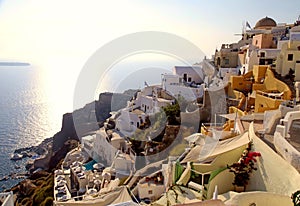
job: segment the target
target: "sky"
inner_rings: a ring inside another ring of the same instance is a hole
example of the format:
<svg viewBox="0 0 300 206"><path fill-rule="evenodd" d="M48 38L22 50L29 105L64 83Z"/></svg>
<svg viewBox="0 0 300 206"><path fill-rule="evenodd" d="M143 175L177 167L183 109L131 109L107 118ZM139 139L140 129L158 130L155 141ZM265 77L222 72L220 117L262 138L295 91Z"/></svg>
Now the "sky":
<svg viewBox="0 0 300 206"><path fill-rule="evenodd" d="M0 61L17 61L28 62L49 74L49 78L56 78L56 82L63 84L64 79L59 79L57 73L75 80L69 82L71 88L75 85L75 81L81 69L90 56L99 48L108 42L127 34L144 31L155 31L166 32L177 35L190 41L197 46L209 57L214 53L215 49L220 47L222 43L230 43L238 41L240 36L233 35L241 33L243 24L248 21L252 27L261 18L269 16L279 23L293 23L300 14L300 1L289 0L285 1L280 0L254 0L250 1L242 0L238 1L234 0L221 1L213 0L208 1L194 0L187 1L171 0L160 1L156 0L148 1L129 0L118 1L112 0L108 1L94 0L79 1L75 0L0 0Z"/></svg>

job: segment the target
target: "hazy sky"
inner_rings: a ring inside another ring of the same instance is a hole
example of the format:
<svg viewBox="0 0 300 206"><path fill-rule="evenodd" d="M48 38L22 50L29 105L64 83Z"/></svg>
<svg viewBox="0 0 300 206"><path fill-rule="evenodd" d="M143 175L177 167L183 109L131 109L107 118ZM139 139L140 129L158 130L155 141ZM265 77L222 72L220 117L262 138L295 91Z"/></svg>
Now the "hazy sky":
<svg viewBox="0 0 300 206"><path fill-rule="evenodd" d="M300 1L290 0L284 1L280 0L236 0L218 1L214 0L206 1L153 0L149 1L128 0L117 1L109 0L105 1L95 0L78 1L73 0L0 0L0 60L12 60L28 62L50 73L53 77L60 73L76 78L76 76L88 58L101 46L118 37L135 32L146 31L159 31L172 33L182 37L192 42L200 48L208 57L223 43L229 43L237 41L240 37L233 34L241 33L243 22L248 21L253 27L260 18L267 16L271 17L279 23L283 22L292 23L297 19L300 12Z"/></svg>
<svg viewBox="0 0 300 206"><path fill-rule="evenodd" d="M5 0L0 2L0 59L14 59L28 61L36 61L40 62L54 58L67 56L85 59L103 44L120 36L134 32L151 30L168 32L176 34L191 41L201 48L209 57L220 44L225 42L229 43L240 39L233 34L241 32L243 22L247 20L253 27L257 20L265 16L270 16L278 22L294 22L300 13L300 1L291 0L287 1L271 0L267 1L255 0L249 1L243 0L239 1L233 0L221 1L178 1L174 0L156 1L102 1L50 0Z"/></svg>

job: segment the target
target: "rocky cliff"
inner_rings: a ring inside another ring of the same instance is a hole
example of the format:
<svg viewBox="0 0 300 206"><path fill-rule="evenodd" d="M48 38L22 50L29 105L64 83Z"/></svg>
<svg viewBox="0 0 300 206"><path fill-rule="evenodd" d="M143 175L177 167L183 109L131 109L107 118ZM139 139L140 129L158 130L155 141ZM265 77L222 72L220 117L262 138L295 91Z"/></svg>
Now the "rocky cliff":
<svg viewBox="0 0 300 206"><path fill-rule="evenodd" d="M129 90L122 93L101 93L99 96L99 100L86 104L83 108L76 110L72 113L67 113L63 115L62 126L61 131L54 135L53 140L53 152L52 157L50 160L49 170L50 169L54 168L61 159L65 156L68 151L65 147L69 148L68 141L71 140L79 140L83 136L87 134L92 133L99 129L103 124L106 119L110 117L110 111L116 111L122 108L126 107L127 103L132 97L136 91L134 90Z"/></svg>
<svg viewBox="0 0 300 206"><path fill-rule="evenodd" d="M36 160L30 171L34 171L39 168L46 170L31 174L28 179L24 180L11 189L14 193L16 197L15 205L29 205L52 204L53 196L53 178L52 171L57 168L59 168L61 162L68 152L78 145L77 143L80 138L81 137L86 134L91 133L100 128L105 120L110 117L110 112L119 110L120 109L126 107L127 103L135 93L135 90L127 90L123 94L117 93L100 93L98 101L91 102L80 109L76 110L72 113L63 114L61 130L52 137L45 140L38 146L34 146L26 148L22 148L15 151L16 152L32 152L39 153L43 156Z"/></svg>

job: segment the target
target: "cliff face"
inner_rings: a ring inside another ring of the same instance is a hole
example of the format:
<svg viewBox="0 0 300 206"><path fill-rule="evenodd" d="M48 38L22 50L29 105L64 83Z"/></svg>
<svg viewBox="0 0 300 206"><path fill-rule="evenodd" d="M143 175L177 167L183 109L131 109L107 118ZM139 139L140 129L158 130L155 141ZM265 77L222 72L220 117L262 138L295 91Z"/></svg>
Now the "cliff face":
<svg viewBox="0 0 300 206"><path fill-rule="evenodd" d="M78 137L75 128L73 120L73 114L71 113L67 113L63 115L61 132L60 131L53 136L53 146L52 148L53 152L57 152L69 138L70 139L78 140Z"/></svg>
<svg viewBox="0 0 300 206"><path fill-rule="evenodd" d="M74 141L72 144L69 140L74 140L78 141L83 136L89 133L91 133L99 129L103 124L106 119L110 117L110 111L116 111L127 106L127 102L133 97L135 90L130 90L123 93L125 94L113 93L101 93L99 96L99 100L86 104L83 108L76 110L72 113L67 113L63 115L62 126L61 131L55 134L53 138L52 156L49 161L49 169L55 168L59 162L67 153L74 145Z"/></svg>
<svg viewBox="0 0 300 206"><path fill-rule="evenodd" d="M127 90L129 91L125 91L123 94L117 93L101 93L99 96L99 101L96 101L95 103L96 117L98 122L101 123L105 121L106 119L110 117L110 114L108 114L112 111L117 111L127 106L127 101L128 101L135 95L136 91L137 90Z"/></svg>

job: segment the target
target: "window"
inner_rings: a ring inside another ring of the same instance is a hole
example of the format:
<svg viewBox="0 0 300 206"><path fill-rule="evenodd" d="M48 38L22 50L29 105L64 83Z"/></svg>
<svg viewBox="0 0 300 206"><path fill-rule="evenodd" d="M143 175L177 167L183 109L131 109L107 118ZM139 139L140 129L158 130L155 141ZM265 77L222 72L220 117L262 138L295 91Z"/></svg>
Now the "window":
<svg viewBox="0 0 300 206"><path fill-rule="evenodd" d="M188 77L188 82L191 82L191 77Z"/></svg>
<svg viewBox="0 0 300 206"><path fill-rule="evenodd" d="M288 54L288 61L293 61L293 54Z"/></svg>
<svg viewBox="0 0 300 206"><path fill-rule="evenodd" d="M187 76L186 72L183 76L183 79L186 83L187 79Z"/></svg>
<svg viewBox="0 0 300 206"><path fill-rule="evenodd" d="M220 66L220 64L221 60L219 56L217 59L217 65Z"/></svg>
<svg viewBox="0 0 300 206"><path fill-rule="evenodd" d="M256 40L255 43L255 45L258 45L258 40Z"/></svg>
<svg viewBox="0 0 300 206"><path fill-rule="evenodd" d="M149 190L148 193L149 195L153 194L153 190Z"/></svg>
<svg viewBox="0 0 300 206"><path fill-rule="evenodd" d="M260 55L260 57L265 57L265 52L261 52Z"/></svg>
<svg viewBox="0 0 300 206"><path fill-rule="evenodd" d="M229 59L224 59L224 63L225 65L229 65Z"/></svg>

